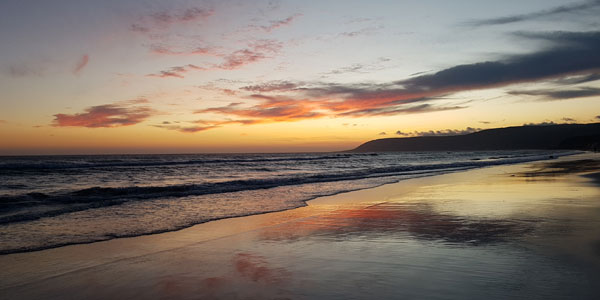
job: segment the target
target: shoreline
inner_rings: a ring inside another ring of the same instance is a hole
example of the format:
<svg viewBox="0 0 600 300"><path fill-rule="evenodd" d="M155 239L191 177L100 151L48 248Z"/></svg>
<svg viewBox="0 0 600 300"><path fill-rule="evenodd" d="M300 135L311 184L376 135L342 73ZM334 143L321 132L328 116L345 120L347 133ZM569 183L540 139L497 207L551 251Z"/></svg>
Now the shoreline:
<svg viewBox="0 0 600 300"><path fill-rule="evenodd" d="M561 251L600 266L598 258L594 253L575 252L560 243L553 242L552 238L542 239L528 236L527 232L545 224L537 221L520 221L522 217L510 219L517 221L499 222L505 215L516 211L502 211L501 207L490 208L479 199L465 212L453 206L458 204L441 204L421 199L422 195L435 194L444 189L448 194L459 193L453 186L461 186L485 177L485 184L491 187L499 182L529 180L542 183L549 178L518 176L544 164L547 160L522 163L479 168L433 176L410 179L376 187L321 197L307 201L305 206L294 209L248 216L222 219L199 224L176 231L53 248L39 251L8 254L0 256L0 261L5 268L0 278L0 290L17 292L30 286L71 277L81 273L94 272L107 268L119 268L134 261L161 261L163 257L170 257L180 251L199 251L206 254L211 244L225 244L227 251L236 252L236 240L245 241L246 236L267 235L267 240L278 241L278 235L319 236L323 225L326 231L332 226L336 228L331 234L338 235L348 230L335 216L343 212L349 212L369 215L374 211L391 203L441 205L445 208L434 214L402 213L403 218L419 221L413 225L408 223L409 234L422 238L426 241L435 241L441 237L443 243L464 243L469 247L502 241L505 235L517 235L516 239L530 247L547 251ZM589 193L597 193L597 187L592 180L581 176L581 172L558 174L553 180L568 178L564 186L589 184ZM441 220L454 231L458 230L458 235L445 232L428 223L422 223L422 218ZM573 161L589 158L599 159L597 154L586 153L558 158L552 161ZM515 195L523 195L532 199L540 196L530 192L526 183L519 185ZM380 232L378 226L361 228L383 235L397 234L394 228ZM496 201L494 189L485 194L475 194ZM585 240L572 238L569 245L587 244ZM239 244L252 248L261 243L250 241ZM387 213L381 216L392 220L397 220L395 216ZM529 204L518 202L516 206ZM462 222L465 217L472 221ZM164 266L169 272L174 270ZM462 216L456 219L453 215Z"/></svg>
<svg viewBox="0 0 600 300"><path fill-rule="evenodd" d="M264 214L273 213L296 209L302 207L307 206L309 202L322 197L332 196L357 191L376 188L388 184L395 184L402 181L426 177L438 176L448 174L491 167L509 165L528 163L539 161L544 161L581 154L586 152L576 151L562 153L557 156L552 156L541 155L524 158L516 157L512 159L519 161L502 163L491 160L487 165L477 166L472 166L454 167L450 169L440 169L434 172L428 173L424 170L416 170L426 174L416 173L412 174L413 177L403 179L390 179L403 175L398 175L376 176L354 179L355 181L366 180L373 178L384 178L389 177L390 181L364 187L352 188L336 191L332 193L327 193L311 196L310 198L302 199L300 205L294 207L290 207L259 212L251 212L243 215L219 217L191 223L167 229L163 229L142 233L105 235L103 238L89 241L69 242L46 246L37 247L0 250L0 256L14 254L41 251L75 245L82 245L108 241L115 239L130 238L174 232L195 226L225 219L245 217ZM68 211L71 212L77 212L80 210ZM337 182L341 180L334 180L333 182ZM275 187L268 187L267 190ZM349 180L347 179L341 181Z"/></svg>

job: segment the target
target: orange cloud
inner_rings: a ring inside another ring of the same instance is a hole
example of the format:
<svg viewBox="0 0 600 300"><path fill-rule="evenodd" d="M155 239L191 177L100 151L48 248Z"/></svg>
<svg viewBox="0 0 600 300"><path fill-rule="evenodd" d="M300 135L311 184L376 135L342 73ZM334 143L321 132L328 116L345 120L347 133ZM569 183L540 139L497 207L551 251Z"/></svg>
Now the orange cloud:
<svg viewBox="0 0 600 300"><path fill-rule="evenodd" d="M83 113L71 114L56 114L52 125L58 127L69 127L67 126L80 127L96 128L103 127L117 127L134 125L143 121L155 113L151 108L140 106L127 107L127 102L116 103L89 107ZM144 101L139 99L134 101Z"/></svg>

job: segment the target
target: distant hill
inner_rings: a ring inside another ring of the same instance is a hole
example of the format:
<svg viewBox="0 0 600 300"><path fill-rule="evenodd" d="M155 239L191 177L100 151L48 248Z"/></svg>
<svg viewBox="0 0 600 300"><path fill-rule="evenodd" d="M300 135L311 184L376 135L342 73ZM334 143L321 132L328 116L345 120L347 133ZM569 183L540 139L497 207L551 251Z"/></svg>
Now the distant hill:
<svg viewBox="0 0 600 300"><path fill-rule="evenodd" d="M371 140L348 152L381 152L404 151L461 151L494 150L543 149L555 149L600 150L600 123L586 124L532 125L490 129L464 135L448 136L429 136L402 138L388 138Z"/></svg>

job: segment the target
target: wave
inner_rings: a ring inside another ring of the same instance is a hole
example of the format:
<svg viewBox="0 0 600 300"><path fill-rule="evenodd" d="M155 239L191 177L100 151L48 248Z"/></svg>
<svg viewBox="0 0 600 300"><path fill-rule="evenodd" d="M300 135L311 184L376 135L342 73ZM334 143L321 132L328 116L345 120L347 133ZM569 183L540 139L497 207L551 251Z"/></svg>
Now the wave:
<svg viewBox="0 0 600 300"><path fill-rule="evenodd" d="M415 176L442 171L452 171L489 166L530 161L550 158L546 154L500 160L484 161L471 161L422 165L405 165L371 168L366 168L344 172L311 174L300 174L260 179L234 180L222 182L193 184L184 184L161 186L96 187L52 193L29 193L17 195L8 195L0 196L0 224L5 224L24 221L29 221L45 217L49 217L71 212L120 204L129 201L149 200L160 198L198 196L202 195L244 191L249 190L267 189L282 186L353 180L369 178L403 175Z"/></svg>
<svg viewBox="0 0 600 300"><path fill-rule="evenodd" d="M68 169L80 169L114 167L141 167L164 166L189 165L202 164L217 164L222 163L227 164L250 163L287 162L330 160L348 158L354 156L364 156L370 154L352 154L340 153L331 155L315 156L276 157L272 158L259 157L255 158L221 158L211 159L211 158L174 161L164 161L156 160L148 161L120 160L116 159L99 161L94 161L74 162L70 161L40 162L8 162L0 163L0 170L15 171L57 170Z"/></svg>

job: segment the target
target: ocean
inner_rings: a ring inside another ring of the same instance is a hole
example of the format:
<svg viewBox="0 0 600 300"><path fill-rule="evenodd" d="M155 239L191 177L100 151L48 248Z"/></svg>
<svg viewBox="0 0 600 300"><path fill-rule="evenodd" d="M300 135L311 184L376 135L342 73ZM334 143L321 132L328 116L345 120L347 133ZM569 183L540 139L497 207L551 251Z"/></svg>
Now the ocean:
<svg viewBox="0 0 600 300"><path fill-rule="evenodd" d="M531 151L428 152L370 153L231 154L125 155L46 156L0 157L0 254L31 251L73 244L84 243L177 230L208 221L284 210L305 206L306 201L317 197L373 187L402 180L488 166L540 160L576 153L572 151Z"/></svg>

